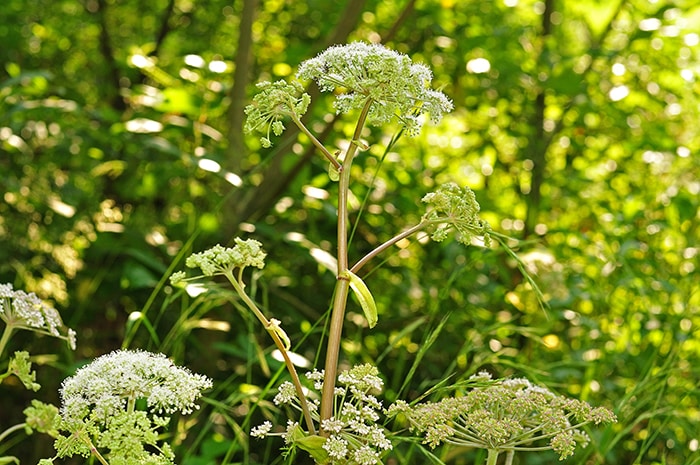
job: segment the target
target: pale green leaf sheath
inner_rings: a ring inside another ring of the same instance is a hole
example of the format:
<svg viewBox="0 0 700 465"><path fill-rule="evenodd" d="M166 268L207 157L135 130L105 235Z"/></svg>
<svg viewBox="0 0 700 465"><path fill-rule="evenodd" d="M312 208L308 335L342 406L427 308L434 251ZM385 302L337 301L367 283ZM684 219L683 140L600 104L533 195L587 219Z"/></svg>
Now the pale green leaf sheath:
<svg viewBox="0 0 700 465"><path fill-rule="evenodd" d="M375 301L369 289L362 279L351 271L347 270L340 275L349 280L350 286L358 300L362 308L370 328L372 328L377 324L378 318L378 313Z"/></svg>

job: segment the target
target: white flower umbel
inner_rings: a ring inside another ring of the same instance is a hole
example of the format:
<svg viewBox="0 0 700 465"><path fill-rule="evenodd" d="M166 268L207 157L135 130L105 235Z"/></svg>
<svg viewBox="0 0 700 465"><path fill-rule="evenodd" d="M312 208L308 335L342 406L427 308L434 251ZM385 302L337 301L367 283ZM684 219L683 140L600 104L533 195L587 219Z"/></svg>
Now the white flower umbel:
<svg viewBox="0 0 700 465"><path fill-rule="evenodd" d="M94 455L103 463L134 465L145 463L173 463L173 454L167 444L158 443L158 430L169 423L168 415L178 412L188 414L198 407L196 401L203 391L212 387L212 381L208 378L177 366L164 355L141 351L119 350L98 358L64 381L61 390L61 419L60 430L68 434L57 439L56 447L59 458L76 454L86 456ZM107 450L108 463L100 451Z"/></svg>
<svg viewBox="0 0 700 465"><path fill-rule="evenodd" d="M444 113L450 112L453 108L452 102L441 92L430 89L432 74L429 68L422 64L414 64L409 57L389 49L379 44L370 44L362 42L356 42L350 44L330 47L314 58L303 62L299 67L297 76L302 79L310 79L317 82L322 91L336 92L335 108L340 113L346 113L352 110L361 110L369 99L372 103L368 115L368 123L375 125L382 125L396 118L405 126L410 135L417 134L422 124L419 114L427 113L434 122L438 122Z"/></svg>
<svg viewBox="0 0 700 465"><path fill-rule="evenodd" d="M19 290L14 290L12 284L0 284L0 318L5 325L0 341L0 358L14 330L29 330L42 334L66 340L72 350L76 349L76 334L74 330L65 327L58 311L45 303L35 294Z"/></svg>

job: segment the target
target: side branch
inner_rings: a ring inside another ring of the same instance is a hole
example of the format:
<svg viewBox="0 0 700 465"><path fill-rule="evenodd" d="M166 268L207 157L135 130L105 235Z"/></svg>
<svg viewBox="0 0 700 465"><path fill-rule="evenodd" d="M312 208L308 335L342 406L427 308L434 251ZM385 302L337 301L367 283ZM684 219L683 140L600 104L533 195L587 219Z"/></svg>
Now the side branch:
<svg viewBox="0 0 700 465"><path fill-rule="evenodd" d="M429 223L424 221L391 238L367 254L349 270L356 274L364 265L379 254L398 242L418 232L427 226Z"/></svg>

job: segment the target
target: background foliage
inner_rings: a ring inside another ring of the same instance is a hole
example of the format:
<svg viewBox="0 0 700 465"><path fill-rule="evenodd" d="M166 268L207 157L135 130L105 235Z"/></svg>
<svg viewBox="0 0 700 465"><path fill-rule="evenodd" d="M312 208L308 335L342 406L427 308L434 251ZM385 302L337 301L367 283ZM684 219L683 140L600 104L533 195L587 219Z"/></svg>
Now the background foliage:
<svg viewBox="0 0 700 465"><path fill-rule="evenodd" d="M698 274L700 168L699 99L700 7L686 0L545 1L367 0L342 2L275 0L208 1L5 0L0 15L0 187L0 280L35 293L56 305L79 336L77 353L63 353L54 341L17 336L13 342L37 355L42 400L55 402L60 381L86 360L121 346L160 350L217 382L203 411L178 423L174 437L180 464L279 463L276 443L247 440L249 426L278 413L262 396L279 381L280 371L264 333L224 287L212 294L190 297L165 286L165 278L185 254L243 235L261 240L269 254L267 269L253 278L254 295L285 327L310 363L315 362L335 277L323 267L322 252L334 248L334 184L328 180L326 163L305 148L304 140L291 130L271 149L261 149L257 136L242 136L242 110L259 80L291 77L297 65L330 44L356 40L379 41L433 67L436 86L454 99L456 110L437 127L426 127L418 139L403 138L385 152L391 132L365 134L375 144L355 165L352 255L357 258L420 217L420 197L438 183L452 180L472 187L494 229L518 239L516 250L545 293L544 309L516 263L503 249L465 248L456 243L404 243L364 272L380 308L380 324L373 330L363 327L358 306L350 309L343 355L348 363L376 361L387 378L386 400L417 397L447 377L456 382L483 368L498 376L525 375L559 392L615 409L620 423L593 433L593 445L566 463L698 464L700 406L700 302ZM329 148L345 143L351 129L340 119L326 117L330 103L310 90L316 98L307 120ZM19 423L28 393L5 382L0 399L2 426ZM3 443L26 464L53 454L49 438L32 437L33 447ZM472 463L474 451L436 452L447 463ZM397 451L405 464L428 461L408 446ZM552 463L554 455L523 458L520 463Z"/></svg>

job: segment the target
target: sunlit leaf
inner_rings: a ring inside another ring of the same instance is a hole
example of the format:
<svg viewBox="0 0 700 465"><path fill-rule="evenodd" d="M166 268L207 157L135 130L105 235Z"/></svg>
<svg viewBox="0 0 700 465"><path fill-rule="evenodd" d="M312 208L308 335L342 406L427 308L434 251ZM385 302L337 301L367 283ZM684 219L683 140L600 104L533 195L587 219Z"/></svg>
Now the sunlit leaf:
<svg viewBox="0 0 700 465"><path fill-rule="evenodd" d="M350 286L358 300L362 308L370 328L372 328L377 324L378 318L377 306L371 293L362 279L351 271L347 269L341 276L349 279Z"/></svg>

